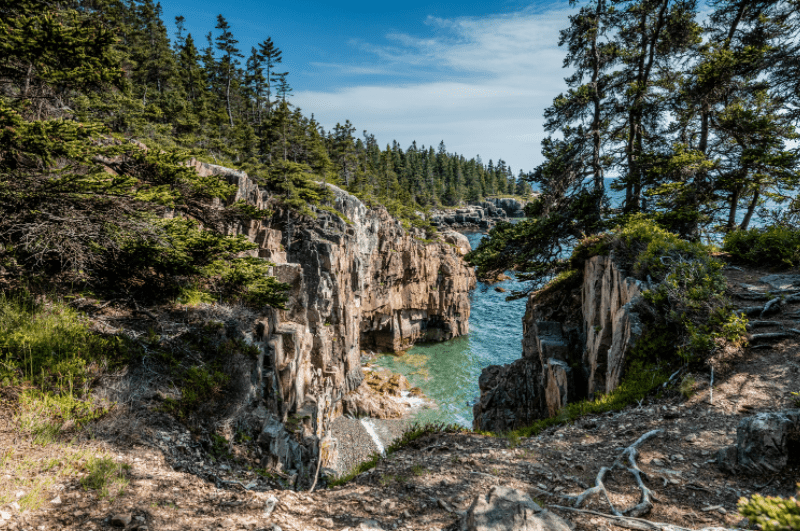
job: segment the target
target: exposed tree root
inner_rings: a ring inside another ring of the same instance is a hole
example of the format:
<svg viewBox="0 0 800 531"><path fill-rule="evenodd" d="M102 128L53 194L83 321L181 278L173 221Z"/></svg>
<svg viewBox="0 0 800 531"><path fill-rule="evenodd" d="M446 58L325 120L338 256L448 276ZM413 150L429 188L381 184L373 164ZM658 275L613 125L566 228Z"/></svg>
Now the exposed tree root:
<svg viewBox="0 0 800 531"><path fill-rule="evenodd" d="M767 302L763 308L759 317L763 318L767 314L772 311L772 310L775 305L780 305L782 300L781 297L775 297Z"/></svg>
<svg viewBox="0 0 800 531"><path fill-rule="evenodd" d="M782 327L783 323L779 321L750 320L747 324L748 329L775 326Z"/></svg>
<svg viewBox="0 0 800 531"><path fill-rule="evenodd" d="M610 515L594 511L556 505L549 505L550 508L579 513L592 515L608 519L612 521L614 525L628 529L647 531L732 531L728 528L712 527L695 530L678 526L672 524L653 522L639 518L616 515Z"/></svg>
<svg viewBox="0 0 800 531"><path fill-rule="evenodd" d="M587 489L583 493L567 498L573 501L575 507L579 507L591 496L602 493L609 505L612 514L618 517L623 517L623 514L628 514L634 517L638 517L649 513L653 506L653 501L658 501L654 493L644 484L643 479L647 475L637 466L638 447L647 440L663 432L661 429L648 432L644 434L632 444L626 448L610 467L604 467L599 471L595 481L595 486ZM614 507L604 483L605 475L616 469L624 469L631 473L635 478L641 494L641 501L635 506L620 512ZM627 458L628 467L624 462Z"/></svg>
<svg viewBox="0 0 800 531"><path fill-rule="evenodd" d="M763 340L772 340L785 339L791 337L794 335L788 332L769 332L767 333L751 334L748 339L751 343L752 342Z"/></svg>

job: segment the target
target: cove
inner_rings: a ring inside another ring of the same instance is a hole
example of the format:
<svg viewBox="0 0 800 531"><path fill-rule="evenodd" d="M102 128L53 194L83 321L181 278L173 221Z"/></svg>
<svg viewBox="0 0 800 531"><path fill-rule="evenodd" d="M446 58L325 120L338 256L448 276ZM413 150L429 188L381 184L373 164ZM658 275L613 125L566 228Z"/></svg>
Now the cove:
<svg viewBox="0 0 800 531"><path fill-rule="evenodd" d="M446 342L421 344L416 345L402 356L388 354L379 356L374 364L402 374L407 377L412 384L421 388L427 397L436 403L437 407L420 410L412 417L413 421L421 423L432 422L455 423L471 428L473 419L472 405L479 396L478 380L482 370L487 366L511 363L521 356L522 321L526 300L505 301L508 294L495 291L494 287L501 287L509 291L522 288L514 278L491 285L479 282L471 295L470 334ZM474 249L485 235L484 233L465 233Z"/></svg>

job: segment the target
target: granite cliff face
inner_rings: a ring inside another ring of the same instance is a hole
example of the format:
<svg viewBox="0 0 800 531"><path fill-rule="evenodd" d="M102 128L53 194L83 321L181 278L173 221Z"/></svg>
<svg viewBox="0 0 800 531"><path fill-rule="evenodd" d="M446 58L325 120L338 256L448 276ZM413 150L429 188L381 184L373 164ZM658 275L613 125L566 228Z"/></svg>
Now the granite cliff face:
<svg viewBox="0 0 800 531"><path fill-rule="evenodd" d="M592 396L596 393L608 393L619 385L626 354L633 348L642 331L634 306L642 290L640 281L624 276L611 257L597 255L586 262L580 291L542 295L535 292L529 296L523 321L522 358L508 365L486 367L479 380L481 397L474 407L474 429L501 432L529 425L535 420L556 415L565 404Z"/></svg>
<svg viewBox="0 0 800 531"><path fill-rule="evenodd" d="M298 470L310 455L325 454L324 467L336 450L334 441L325 441L331 418L342 413L363 411L358 402L364 377L360 362L362 349L398 351L410 348L415 342L446 340L467 333L470 310L469 291L475 287L475 272L460 258L470 249L465 237L447 232L435 241L425 240L425 233L416 229L407 230L382 207L368 208L358 199L333 185L334 207L341 215L319 209L314 220L277 207L268 190L259 186L244 173L195 161L194 166L202 175L217 175L239 187L235 199L275 211L270 218L229 229L243 234L259 245L257 255L274 263L274 276L291 286L286 310L270 310L253 324L249 340L263 352L252 369L251 403L261 417L252 421L263 426L260 437L266 454L266 465ZM298 428L289 435L286 425Z"/></svg>

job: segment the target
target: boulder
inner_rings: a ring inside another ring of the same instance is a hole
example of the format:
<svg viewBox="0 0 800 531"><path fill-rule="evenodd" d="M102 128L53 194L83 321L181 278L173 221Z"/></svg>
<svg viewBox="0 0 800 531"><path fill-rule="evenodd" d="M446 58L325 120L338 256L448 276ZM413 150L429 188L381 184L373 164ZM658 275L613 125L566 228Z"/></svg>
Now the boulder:
<svg viewBox="0 0 800 531"><path fill-rule="evenodd" d="M465 255L472 250L468 238L463 234L453 231L442 232L442 236L445 242L453 246L461 256Z"/></svg>
<svg viewBox="0 0 800 531"><path fill-rule="evenodd" d="M763 413L743 419L737 427L737 444L720 449L717 456L717 463L720 468L730 473L744 473L756 475L769 475L779 473L787 464L790 457L800 455L800 408L786 411Z"/></svg>
<svg viewBox="0 0 800 531"><path fill-rule="evenodd" d="M538 505L523 491L501 486L495 486L486 494L477 496L468 510L464 518L462 529L466 531L571 531L571 526L567 521L549 511L543 509Z"/></svg>

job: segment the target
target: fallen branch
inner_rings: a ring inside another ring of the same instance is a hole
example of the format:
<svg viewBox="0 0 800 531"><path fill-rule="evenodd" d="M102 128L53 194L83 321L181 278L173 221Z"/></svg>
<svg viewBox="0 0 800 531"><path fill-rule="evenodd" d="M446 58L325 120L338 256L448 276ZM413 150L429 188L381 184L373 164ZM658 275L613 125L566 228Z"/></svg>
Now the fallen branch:
<svg viewBox="0 0 800 531"><path fill-rule="evenodd" d="M732 530L728 528L713 527L696 530L666 523L653 522L639 518L613 515L588 510L556 505L548 505L549 508L596 516L612 520L615 525L629 529L647 531L742 531L738 529Z"/></svg>
<svg viewBox="0 0 800 531"><path fill-rule="evenodd" d="M579 507L591 496L602 493L605 497L611 511L615 516L622 517L624 513L636 516L641 516L648 513L653 508L653 501L659 501L652 491L644 484L643 479L647 475L637 465L638 448L647 440L659 434L664 430L651 430L644 434L632 444L623 450L622 454L618 457L610 467L602 467L598 473L595 482L595 486L587 489L579 495L567 498L573 501L575 507ZM640 502L635 506L626 510L621 513L614 507L604 483L605 476L615 469L625 469L634 476L641 494ZM623 463L627 459L629 467Z"/></svg>

